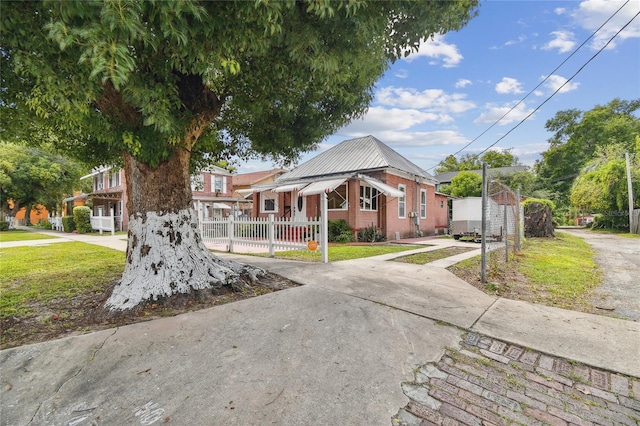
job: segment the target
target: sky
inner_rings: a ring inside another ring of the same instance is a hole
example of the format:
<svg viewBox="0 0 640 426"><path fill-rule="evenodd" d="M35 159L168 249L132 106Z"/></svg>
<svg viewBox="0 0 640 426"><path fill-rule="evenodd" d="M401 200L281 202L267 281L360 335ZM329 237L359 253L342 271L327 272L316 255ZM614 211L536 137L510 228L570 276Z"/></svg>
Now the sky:
<svg viewBox="0 0 640 426"><path fill-rule="evenodd" d="M458 32L451 32L423 42L417 52L393 64L376 85L374 100L363 117L342 128L322 142L317 150L301 156L298 165L345 140L371 134L430 173L448 155L478 154L488 149L497 150L509 149L524 165L532 165L548 147L549 133L544 124L559 111L576 108L584 112L617 98L625 100L640 98L640 15L640 0L620 1L596 0L574 1L510 1L482 1L478 15ZM277 167L269 162L251 161L238 165L238 173L245 173ZM621 7L620 11L602 28L597 29ZM629 25L615 37L616 33L630 21ZM593 58L608 41L608 46Z"/></svg>

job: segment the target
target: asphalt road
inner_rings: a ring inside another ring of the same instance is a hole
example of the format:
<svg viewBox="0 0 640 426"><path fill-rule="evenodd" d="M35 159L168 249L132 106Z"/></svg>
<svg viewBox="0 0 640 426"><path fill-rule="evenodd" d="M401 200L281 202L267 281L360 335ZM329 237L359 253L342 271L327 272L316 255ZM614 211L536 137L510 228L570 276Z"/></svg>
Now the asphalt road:
<svg viewBox="0 0 640 426"><path fill-rule="evenodd" d="M573 235L581 237L593 247L596 253L596 261L604 275L604 283L595 289L592 301L598 309L598 313L609 314L622 319L640 321L640 239L597 233L582 229L562 229L561 232L567 232Z"/></svg>

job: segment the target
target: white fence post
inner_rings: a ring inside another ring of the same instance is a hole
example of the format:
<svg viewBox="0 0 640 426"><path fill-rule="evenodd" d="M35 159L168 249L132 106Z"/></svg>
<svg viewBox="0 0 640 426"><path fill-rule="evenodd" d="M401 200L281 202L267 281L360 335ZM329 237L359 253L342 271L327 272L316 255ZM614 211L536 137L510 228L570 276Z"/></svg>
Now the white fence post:
<svg viewBox="0 0 640 426"><path fill-rule="evenodd" d="M273 257L275 256L275 252L274 239L275 231L274 214L269 214L268 219L268 228L267 230L268 238L269 257Z"/></svg>
<svg viewBox="0 0 640 426"><path fill-rule="evenodd" d="M328 199L327 194L323 192L321 196L321 213L322 215L320 225L321 241L320 243L321 247L322 263L328 263Z"/></svg>
<svg viewBox="0 0 640 426"><path fill-rule="evenodd" d="M228 229L228 237L229 241L228 246L228 251L232 253L233 253L234 237L235 237L234 232L235 225L233 216L229 216Z"/></svg>

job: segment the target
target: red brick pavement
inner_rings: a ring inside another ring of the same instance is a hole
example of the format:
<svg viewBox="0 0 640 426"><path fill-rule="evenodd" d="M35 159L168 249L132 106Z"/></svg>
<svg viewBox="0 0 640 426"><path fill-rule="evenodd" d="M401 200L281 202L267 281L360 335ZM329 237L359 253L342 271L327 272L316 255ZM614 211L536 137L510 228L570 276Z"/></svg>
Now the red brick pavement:
<svg viewBox="0 0 640 426"><path fill-rule="evenodd" d="M391 419L393 426L449 426L460 425L489 426L526 425L590 426L594 425L613 426L622 425L635 426L640 425L640 379L595 368L569 360L548 355L473 333L468 333L459 350L448 349L440 361L425 365L415 371L415 382L401 384L410 402Z"/></svg>

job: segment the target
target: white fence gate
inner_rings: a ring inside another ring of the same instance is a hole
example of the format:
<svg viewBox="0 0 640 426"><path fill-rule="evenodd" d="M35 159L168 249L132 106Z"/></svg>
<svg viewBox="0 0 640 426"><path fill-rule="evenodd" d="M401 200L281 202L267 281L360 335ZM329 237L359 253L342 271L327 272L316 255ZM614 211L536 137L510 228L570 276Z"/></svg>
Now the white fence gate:
<svg viewBox="0 0 640 426"><path fill-rule="evenodd" d="M322 222L320 218L308 218L304 220L293 220L286 218L275 218L273 214L263 218L235 219L231 216L222 220L200 220L199 224L202 237L205 243L220 244L225 245L228 252L235 252L235 246L261 247L269 250L269 255L273 256L276 250L299 249L307 249L310 241L316 241L318 250L327 250L319 244L322 240L321 233Z"/></svg>

